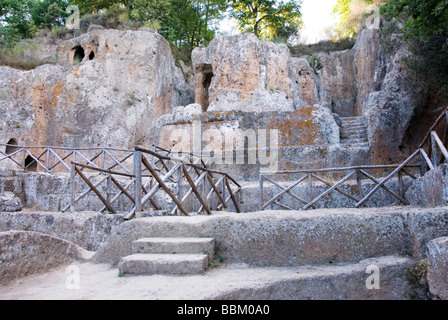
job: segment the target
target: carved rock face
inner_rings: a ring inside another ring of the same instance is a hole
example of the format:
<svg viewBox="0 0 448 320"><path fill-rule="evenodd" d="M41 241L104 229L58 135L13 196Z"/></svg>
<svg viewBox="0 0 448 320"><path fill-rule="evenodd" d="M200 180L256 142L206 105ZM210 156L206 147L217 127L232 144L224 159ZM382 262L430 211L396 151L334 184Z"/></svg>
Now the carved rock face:
<svg viewBox="0 0 448 320"><path fill-rule="evenodd" d="M7 116L0 119L0 140L5 143L12 138L17 139L19 145L27 144L67 146L107 146L132 147L147 140L146 133L152 122L163 114L170 113L173 107L184 102L181 92L188 96L187 90L181 90L187 86L184 79L180 79L173 60L169 45L159 34L143 31L96 30L71 40L65 41L58 48L60 65L44 65L30 71L20 71L5 67L0 67L1 78L0 83L0 110Z"/></svg>
<svg viewBox="0 0 448 320"><path fill-rule="evenodd" d="M207 48L198 48L193 51L192 56L196 77L195 91L197 103L202 105L204 111L236 111L251 112L292 111L302 106L307 107L317 104L317 91L313 72L306 60L300 59L292 59L286 45L260 41L252 33L240 36L215 38Z"/></svg>
<svg viewBox="0 0 448 320"><path fill-rule="evenodd" d="M0 193L0 212L12 212L21 211L23 207L21 199L15 196L15 194L11 192L2 192L4 193Z"/></svg>

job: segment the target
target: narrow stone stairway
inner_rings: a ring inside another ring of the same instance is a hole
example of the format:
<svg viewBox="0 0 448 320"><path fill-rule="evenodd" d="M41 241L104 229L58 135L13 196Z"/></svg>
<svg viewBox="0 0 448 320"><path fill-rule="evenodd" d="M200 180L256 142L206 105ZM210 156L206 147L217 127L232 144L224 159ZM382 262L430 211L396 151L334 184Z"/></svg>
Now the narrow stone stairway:
<svg viewBox="0 0 448 320"><path fill-rule="evenodd" d="M215 242L214 238L143 238L132 243L132 254L121 259L118 266L119 270L122 275L128 274L151 275L157 274L182 275L200 274L205 272L209 266L213 257Z"/></svg>
<svg viewBox="0 0 448 320"><path fill-rule="evenodd" d="M353 147L368 147L369 145L368 141L367 130L364 119L363 117L344 117L346 118L341 118L342 122L340 134L341 136L341 144L346 146Z"/></svg>

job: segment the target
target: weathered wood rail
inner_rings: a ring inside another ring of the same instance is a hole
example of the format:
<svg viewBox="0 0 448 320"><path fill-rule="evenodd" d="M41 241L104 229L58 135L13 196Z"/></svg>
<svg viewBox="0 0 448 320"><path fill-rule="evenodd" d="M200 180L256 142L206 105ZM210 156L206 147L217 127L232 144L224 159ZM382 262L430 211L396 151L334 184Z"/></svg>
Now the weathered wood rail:
<svg viewBox="0 0 448 320"><path fill-rule="evenodd" d="M149 203L151 207L157 210L163 209L156 196L162 194L169 197L173 203L172 207L168 208L171 214L182 214L188 216L193 212L211 214L213 210L227 209L231 200L236 212L240 212L241 194L241 186L228 174L207 168L204 160L191 154L189 159L180 159L169 156L171 151L160 148L149 150L137 146L133 152L133 173L119 172L74 162L71 163L71 203L61 211L76 211L76 203L92 191L105 206L100 210L112 213L117 213L114 203L121 197L125 197L130 201L131 207L124 218L129 219L140 216L145 205ZM89 187L77 195L76 176L78 176ZM94 183L82 170L92 173L96 173ZM192 197L193 209L185 204ZM199 202L199 209L194 209L194 202ZM118 191L114 195L112 186ZM106 182L104 189L99 187ZM160 155L161 150L166 155Z"/></svg>
<svg viewBox="0 0 448 320"><path fill-rule="evenodd" d="M0 164L5 167L8 165L17 168L30 171L40 171L48 173L67 173L71 171L70 163L73 162L81 163L95 168L109 170L117 170L127 173L131 173L133 169L129 167L130 160L133 154L133 150L113 148L70 148L46 146L21 146L10 144L0 144L0 147L5 147L4 151L0 150Z"/></svg>
<svg viewBox="0 0 448 320"><path fill-rule="evenodd" d="M112 170L130 174L133 170L133 160L134 150L129 149L111 148L74 148L47 146L21 146L13 144L0 144L0 166L5 167L9 165L15 168L30 171L39 171L49 173L71 173L71 163L74 162L98 169ZM190 151L188 161L206 166L209 160L204 157L197 157ZM164 156L170 156L171 151L157 146L152 146L151 151ZM150 160L152 165L156 166L160 163L160 159L154 157Z"/></svg>
<svg viewBox="0 0 448 320"><path fill-rule="evenodd" d="M306 210L314 207L318 203L334 192L338 192L353 202L353 206L357 208L367 205L369 201L379 190L383 190L396 199L398 204L409 205L409 201L405 197L405 189L403 181L404 175L416 180L418 175L423 176L429 170L434 170L442 163L448 161L447 141L448 135L448 109L445 109L429 130L418 149L402 163L398 165L358 166L349 167L277 172L273 175L259 174L259 196L260 210L264 210L273 205L290 210ZM265 180L279 188L281 191L265 200L267 193L265 187ZM306 183L308 198L294 194L293 189ZM291 197L295 201L296 207L288 206L281 202L285 196ZM288 181L284 177L299 176L299 178L282 185L280 180L276 181L274 177L281 176L281 181ZM315 196L316 180L320 186L324 185L329 188ZM344 191L344 186L355 186L356 193ZM335 182L328 179L333 175L343 176L343 178ZM366 179L374 186L366 192ZM379 177L378 172L391 171L385 176ZM396 190L392 190L391 181L395 181Z"/></svg>
<svg viewBox="0 0 448 320"><path fill-rule="evenodd" d="M384 166L356 166L341 168L334 168L307 170L289 171L278 172L273 176L261 174L259 178L260 204L260 210L264 210L268 208L272 205L276 205L284 209L293 210L305 210L315 208L317 203L325 199L333 193L338 193L349 199L358 207L364 206L372 194L366 191L366 180L370 183L378 187L375 192L381 188L383 190L402 204L408 205L410 203L404 198L405 188L403 183L405 175L416 180L416 176L411 172L420 166L414 164L405 166L396 171L399 166L392 165ZM394 190L385 183L391 179L381 180L375 173L387 171L392 169L396 172L398 179L398 190ZM265 200L267 193L265 188L266 182L279 188L280 192ZM288 206L280 201L287 195L298 204L294 207ZM290 175L299 176L298 180L288 181L287 179ZM302 194L300 195L294 192L296 188L301 188ZM332 176L344 176L335 182ZM318 193L317 188L321 189L327 187L325 191ZM281 177L276 181L274 177Z"/></svg>

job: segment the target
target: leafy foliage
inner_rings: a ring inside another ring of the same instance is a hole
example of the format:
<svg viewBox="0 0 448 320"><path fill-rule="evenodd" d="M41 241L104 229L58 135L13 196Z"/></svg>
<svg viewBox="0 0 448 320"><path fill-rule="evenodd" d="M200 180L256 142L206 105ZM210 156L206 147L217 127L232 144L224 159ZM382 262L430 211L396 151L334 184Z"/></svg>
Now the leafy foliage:
<svg viewBox="0 0 448 320"><path fill-rule="evenodd" d="M348 38L344 38L336 41L331 41L327 40L323 41L313 44L301 44L290 47L291 55L295 57L311 56L316 53L321 52L341 51L344 50L352 49L355 43L353 39Z"/></svg>
<svg viewBox="0 0 448 320"><path fill-rule="evenodd" d="M290 37L297 34L302 24L302 15L300 10L302 4L302 0L286 1L264 0L234 0L230 2L232 10L231 16L238 21L238 27L241 32L245 33L249 32L253 33L258 37L264 40L273 40L279 38L286 40Z"/></svg>
<svg viewBox="0 0 448 320"><path fill-rule="evenodd" d="M81 13L97 12L102 11L106 14L106 19L99 21L101 19L95 19L97 23L106 27L110 27L110 25L120 26L127 25L135 28L144 27L156 30L166 38L172 45L181 46L187 46L192 49L195 46L206 44L215 36L214 20L221 19L227 7L226 0L73 0L72 2L80 6Z"/></svg>
<svg viewBox="0 0 448 320"><path fill-rule="evenodd" d="M39 29L51 28L64 25L68 15L65 11L69 3L64 0L0 0L0 45L5 45L10 46L21 39L32 38Z"/></svg>
<svg viewBox="0 0 448 320"><path fill-rule="evenodd" d="M390 18L392 17L404 19L404 28L406 32L406 36L414 38L414 39L427 40L434 36L446 36L448 32L448 0L427 0L423 1L411 0L389 0L383 8L383 12Z"/></svg>
<svg viewBox="0 0 448 320"><path fill-rule="evenodd" d="M0 0L0 23L1 27L0 34L0 43L4 45L10 45L16 41L23 38L32 37L37 30L34 24L30 18L30 12L35 2L31 0Z"/></svg>
<svg viewBox="0 0 448 320"><path fill-rule="evenodd" d="M333 13L339 17L339 23L335 31L340 38L350 37L351 38L355 38L356 36L363 27L367 17L372 14L371 6L374 5L378 6L386 0L337 0L335 7L333 9Z"/></svg>
<svg viewBox="0 0 448 320"><path fill-rule="evenodd" d="M0 48L14 48L21 40L33 38L36 34L45 35L51 40L73 38L93 28L113 28L125 30L143 28L149 28L165 37L180 56L189 58L194 47L207 45L216 35L219 23L228 13L239 21L240 30L247 32L254 32L260 39L286 43L291 37L297 36L302 23L300 8L303 0L244 0L240 1L212 0L0 0ZM72 14L65 11L71 5L77 5L81 14L80 29L66 28L66 20Z"/></svg>
<svg viewBox="0 0 448 320"><path fill-rule="evenodd" d="M413 54L412 58L408 59L407 65L426 86L428 91L438 92L448 99L448 0L427 0L423 1L413 0L390 0L383 6L382 11L385 16L390 19L395 19L403 23L403 37L408 43L410 49Z"/></svg>
<svg viewBox="0 0 448 320"><path fill-rule="evenodd" d="M66 11L69 4L63 0L47 0L43 1L36 1L30 9L30 13L33 21L36 27L40 29L51 29L54 27L60 27L64 25L66 18L70 15Z"/></svg>
<svg viewBox="0 0 448 320"><path fill-rule="evenodd" d="M226 9L227 5L225 0L171 0L171 14L165 17L162 21L162 27L159 31L172 45L181 46L186 46L192 50L195 46L206 45L215 37L217 28L215 22L221 19Z"/></svg>

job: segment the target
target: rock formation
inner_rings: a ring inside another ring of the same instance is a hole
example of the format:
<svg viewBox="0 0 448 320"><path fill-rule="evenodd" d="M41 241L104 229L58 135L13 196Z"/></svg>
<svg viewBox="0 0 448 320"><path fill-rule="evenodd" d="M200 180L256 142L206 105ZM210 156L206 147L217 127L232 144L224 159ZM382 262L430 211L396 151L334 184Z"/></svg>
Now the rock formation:
<svg viewBox="0 0 448 320"><path fill-rule="evenodd" d="M61 42L55 50L60 60L58 64L41 66L31 71L22 71L0 66L0 112L7 116L0 118L0 142L24 145L47 145L71 147L102 147L107 146L131 148L137 144L149 146L174 147L170 137L174 130L186 130L191 137L194 120L202 123L202 132L209 129L218 130L224 136L226 132L238 130L279 130L279 159L285 163L278 168L288 170L312 167L345 166L357 164L382 164L399 162L415 149L406 138L414 121L422 112L422 90L404 70L404 60L409 54L404 45L392 55L382 51L380 30L366 30L361 32L354 48L350 50L316 54L323 67L320 71L314 70L306 59L292 58L286 45L260 41L252 34L216 37L207 48L196 48L192 54L194 80L183 74L188 68L183 63L176 67L168 43L159 34L143 31L94 30L74 39ZM202 149L207 141L202 141Z"/></svg>
<svg viewBox="0 0 448 320"><path fill-rule="evenodd" d="M0 212L12 212L21 211L23 207L21 199L16 196L13 192L2 192L4 193L0 193Z"/></svg>
<svg viewBox="0 0 448 320"><path fill-rule="evenodd" d="M22 71L0 66L0 90L1 94L0 105L1 113L8 116L0 118L0 139L4 143L13 138L21 145L51 145L75 147L84 146L111 146L131 148L136 144L148 141L147 131L151 123L162 115L171 112L172 107L181 104L187 104L192 101L185 81L175 66L168 43L159 34L143 31L95 30L74 39L62 42L58 49L60 63L56 65L44 65L30 71Z"/></svg>
<svg viewBox="0 0 448 320"><path fill-rule="evenodd" d="M0 66L0 143L10 144L1 153L10 154L16 150L15 145L48 145L70 147L114 147L131 148L138 144L146 146L156 145L176 151L198 151L211 159L210 167L227 172L238 180L256 181L260 172L399 162L415 149L415 140L408 138L416 120L423 112L423 90L405 70L404 61L409 54L404 45L392 55L382 51L380 30L363 30L352 50L317 54L324 68L315 71L305 59L293 58L285 45L259 41L254 35L215 38L208 47L195 49L192 54L194 78L185 75L187 65L175 64L168 42L158 34L145 31L94 30L74 39L62 42L53 48L60 60L58 64L46 64L28 72ZM286 213L283 220L269 212L235 216L213 215L210 226L202 223L185 225L176 216L173 225L155 222L153 235L169 230L170 237L177 231L211 236L229 248L226 260L262 266L298 266L304 263L353 262L369 257L400 253L420 258L429 240L444 235L448 219L445 209L420 210L392 208L361 212L356 210L330 214L322 210L312 220L308 214ZM115 262L130 249L132 237L147 236L144 218L125 223L122 216L84 213L66 214L16 212L24 206L60 211L62 196L68 196L69 176L24 173L16 174L13 170L0 180L0 212L5 211L0 222L0 246L7 248L4 282L32 273L91 256L86 250L97 250L94 262ZM446 164L414 182L406 195L412 204L429 206L446 205L448 197ZM441 238L428 245L429 263L428 276L432 294L446 300L447 238ZM249 187L244 196L254 198L259 196ZM356 191L349 186L344 192L348 194ZM250 233L249 241L240 241ZM410 267L411 259L402 263ZM266 225L276 233L273 237ZM347 205L338 200L340 208ZM55 234L71 241L60 240Z"/></svg>
<svg viewBox="0 0 448 320"><path fill-rule="evenodd" d="M192 128L194 121L203 123L202 132L210 128L217 129L216 136L232 127L244 131L252 129L277 129L279 133L279 147L280 171L314 167L345 166L360 164L383 164L400 162L414 146L403 146L412 121L421 107L422 91L412 78L404 70L404 58L409 54L404 45L395 54L387 54L382 50L381 31L365 29L360 35L353 49L342 51L316 54L323 67L321 71L315 71L305 59L293 58L285 45L261 41L251 34L228 37L216 37L207 48L196 48L191 55L195 74L195 102L201 106L202 112L183 112L180 106L174 114L165 115L155 122L152 130L155 143L168 148L173 147L173 141L168 139L175 130L186 130L193 140ZM251 121L242 121L244 117Z"/></svg>
<svg viewBox="0 0 448 320"><path fill-rule="evenodd" d="M4 284L16 279L32 274L40 273L45 270L68 264L75 261L87 261L92 255L92 253L68 241L42 233L27 231L20 231L10 230L12 231L0 232L0 245L2 249L0 256L2 263L0 267L0 284Z"/></svg>
<svg viewBox="0 0 448 320"><path fill-rule="evenodd" d="M429 286L430 293L434 296L435 299L448 300L448 276L447 278L448 270L448 237L440 237L442 238L437 238L429 242L428 246L428 275L427 275Z"/></svg>
<svg viewBox="0 0 448 320"><path fill-rule="evenodd" d="M317 103L317 91L315 84L313 71L305 59L291 59L289 50L286 45L259 41L254 34L247 34L233 37L222 36L215 38L207 48L196 48L192 54L193 67L195 72L196 78L195 86L196 102L202 105L204 111L238 111L251 112L274 111L292 111L299 108L312 106Z"/></svg>

